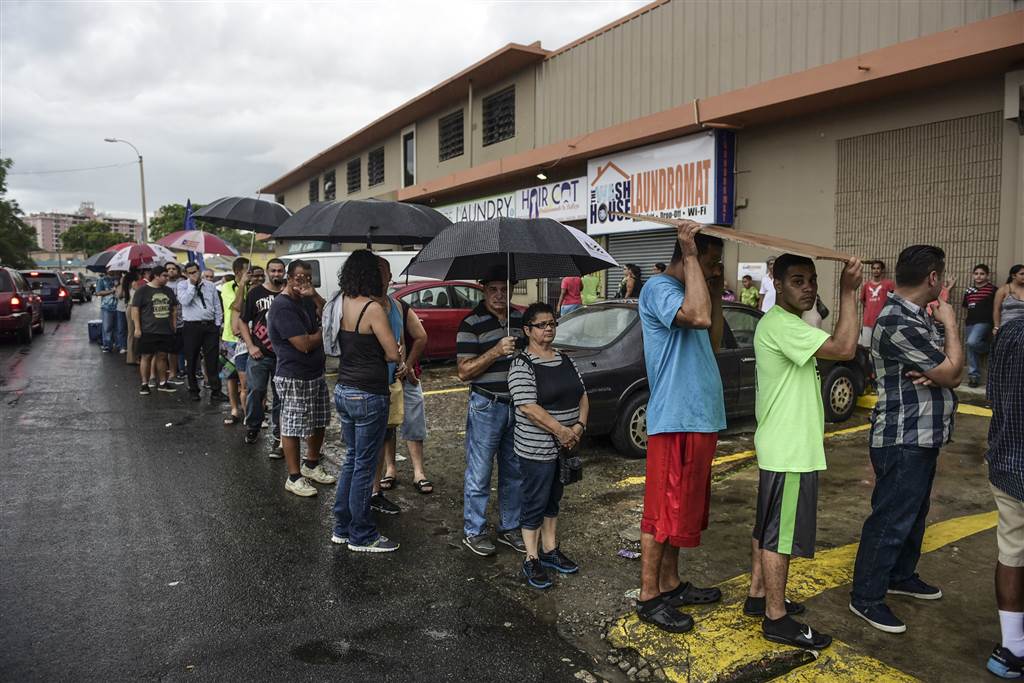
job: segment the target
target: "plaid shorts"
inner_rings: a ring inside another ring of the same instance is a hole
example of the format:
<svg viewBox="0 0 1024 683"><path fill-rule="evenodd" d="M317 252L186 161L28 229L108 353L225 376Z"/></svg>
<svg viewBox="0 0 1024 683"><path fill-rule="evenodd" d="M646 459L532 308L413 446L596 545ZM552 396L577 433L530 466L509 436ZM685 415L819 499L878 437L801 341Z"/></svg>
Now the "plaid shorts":
<svg viewBox="0 0 1024 683"><path fill-rule="evenodd" d="M312 436L314 430L325 428L329 424L331 410L329 394L325 377L309 380L276 376L272 379L281 402L280 432L282 436L305 438Z"/></svg>

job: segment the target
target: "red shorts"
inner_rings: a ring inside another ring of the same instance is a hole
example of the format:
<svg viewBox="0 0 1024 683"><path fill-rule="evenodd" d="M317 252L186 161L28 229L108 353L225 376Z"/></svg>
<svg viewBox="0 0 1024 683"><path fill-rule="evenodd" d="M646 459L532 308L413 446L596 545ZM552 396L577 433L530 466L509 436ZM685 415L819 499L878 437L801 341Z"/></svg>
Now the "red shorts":
<svg viewBox="0 0 1024 683"><path fill-rule="evenodd" d="M708 525L711 484L711 467L717 444L717 433L663 433L648 437L644 504L641 531L653 535L658 543L667 543L676 547L699 547L701 533Z"/></svg>

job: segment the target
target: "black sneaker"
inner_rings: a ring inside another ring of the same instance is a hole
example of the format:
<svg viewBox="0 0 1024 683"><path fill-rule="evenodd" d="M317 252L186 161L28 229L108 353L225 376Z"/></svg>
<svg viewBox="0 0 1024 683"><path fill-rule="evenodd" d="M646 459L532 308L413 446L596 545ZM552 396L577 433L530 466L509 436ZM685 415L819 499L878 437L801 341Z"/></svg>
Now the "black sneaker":
<svg viewBox="0 0 1024 683"><path fill-rule="evenodd" d="M748 596L745 601L743 609L743 613L749 617L764 617L766 608L766 597L754 597ZM800 603L790 601L787 597L785 604L787 615L794 616L803 613L805 609L804 605Z"/></svg>
<svg viewBox="0 0 1024 683"><path fill-rule="evenodd" d="M381 493L377 493L372 495L370 499L370 506L371 510L390 515L398 514L401 510L399 506L389 500Z"/></svg>
<svg viewBox="0 0 1024 683"><path fill-rule="evenodd" d="M520 529L508 530L510 531L499 532L497 535L497 541L506 545L512 548L517 552L525 554L526 549Z"/></svg>
<svg viewBox="0 0 1024 683"><path fill-rule="evenodd" d="M158 384L157 389L159 391L169 393L175 393L176 389L169 384L169 383L165 381Z"/></svg>
<svg viewBox="0 0 1024 683"><path fill-rule="evenodd" d="M898 584L889 587L888 594L904 595L924 600L934 600L942 598L942 593L940 589L930 585L923 581L917 574Z"/></svg>
<svg viewBox="0 0 1024 683"><path fill-rule="evenodd" d="M259 433L259 429L248 429L245 434L244 441L247 444L254 444L258 441Z"/></svg>
<svg viewBox="0 0 1024 683"><path fill-rule="evenodd" d="M481 556L487 557L496 554L497 550L494 544L486 534L480 534L475 536L463 538L462 543L474 553Z"/></svg>
<svg viewBox="0 0 1024 683"><path fill-rule="evenodd" d="M988 660L986 667L990 672L998 677L1006 679L1018 679L1024 677L1024 659L1018 657L1014 655L1007 648L997 645L994 649Z"/></svg>
<svg viewBox="0 0 1024 683"><path fill-rule="evenodd" d="M694 621L690 615L680 612L669 604L660 595L649 600L636 602L636 612L640 620L653 625L662 630L673 633L684 633L690 631L694 625Z"/></svg>
<svg viewBox="0 0 1024 683"><path fill-rule="evenodd" d="M140 395L150 395L151 391L148 383L140 385L139 392Z"/></svg>
<svg viewBox="0 0 1024 683"><path fill-rule="evenodd" d="M544 589L550 588L553 583L545 571L541 561L537 559L527 559L522 566L522 571L529 585L535 588Z"/></svg>
<svg viewBox="0 0 1024 683"><path fill-rule="evenodd" d="M886 633L904 633L907 629L905 623L895 616L890 609L885 603L881 603L867 607L857 607L851 601L849 608L852 612L866 621L875 628Z"/></svg>
<svg viewBox="0 0 1024 683"><path fill-rule="evenodd" d="M816 632L809 626L801 623L787 615L777 620L765 618L762 623L763 636L769 641L807 649L820 650L828 647L832 642L832 636Z"/></svg>
<svg viewBox="0 0 1024 683"><path fill-rule="evenodd" d="M554 569L560 573L567 574L576 573L579 568L577 564L562 553L560 547L556 547L551 553L540 552L539 557L539 561L545 567Z"/></svg>

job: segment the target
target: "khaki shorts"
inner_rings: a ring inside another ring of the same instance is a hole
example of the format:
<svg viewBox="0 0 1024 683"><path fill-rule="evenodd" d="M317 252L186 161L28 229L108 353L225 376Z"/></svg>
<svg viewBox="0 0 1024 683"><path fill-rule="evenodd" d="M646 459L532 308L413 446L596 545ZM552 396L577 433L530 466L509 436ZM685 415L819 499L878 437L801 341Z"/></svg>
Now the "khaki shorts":
<svg viewBox="0 0 1024 683"><path fill-rule="evenodd" d="M998 522L997 531L998 559L999 563L1008 567L1024 567L1024 503L995 487L990 485L998 508Z"/></svg>

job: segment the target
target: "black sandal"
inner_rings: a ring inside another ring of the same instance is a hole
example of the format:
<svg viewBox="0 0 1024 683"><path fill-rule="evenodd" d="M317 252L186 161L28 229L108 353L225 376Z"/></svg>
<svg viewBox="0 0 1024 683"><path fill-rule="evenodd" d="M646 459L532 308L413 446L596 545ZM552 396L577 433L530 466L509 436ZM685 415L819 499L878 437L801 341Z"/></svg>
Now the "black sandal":
<svg viewBox="0 0 1024 683"><path fill-rule="evenodd" d="M386 491L392 490L397 482L397 478L394 476L385 476L381 478L380 483L380 489Z"/></svg>
<svg viewBox="0 0 1024 683"><path fill-rule="evenodd" d="M426 479L421 479L414 482L414 486L419 493L424 494L429 494L433 493L433 483Z"/></svg>
<svg viewBox="0 0 1024 683"><path fill-rule="evenodd" d="M661 597L672 607L676 608L687 605L702 605L714 603L720 601L722 597L721 589L715 588L699 588L688 582L680 584L677 588L661 594Z"/></svg>
<svg viewBox="0 0 1024 683"><path fill-rule="evenodd" d="M661 595L650 600L636 602L636 610L639 620L651 624L662 630L673 633L684 633L690 631L694 625L692 617L673 608Z"/></svg>
<svg viewBox="0 0 1024 683"><path fill-rule="evenodd" d="M242 417L237 415L232 414L228 417L223 419L223 424L226 426L232 426L238 423L242 420Z"/></svg>

